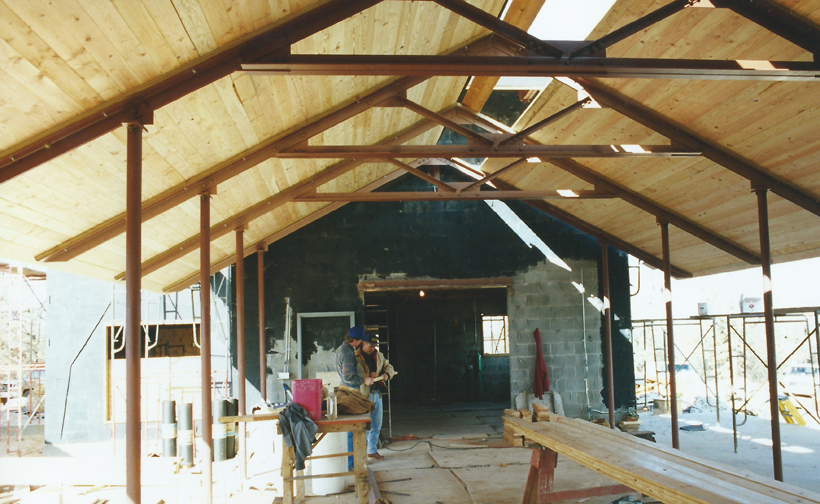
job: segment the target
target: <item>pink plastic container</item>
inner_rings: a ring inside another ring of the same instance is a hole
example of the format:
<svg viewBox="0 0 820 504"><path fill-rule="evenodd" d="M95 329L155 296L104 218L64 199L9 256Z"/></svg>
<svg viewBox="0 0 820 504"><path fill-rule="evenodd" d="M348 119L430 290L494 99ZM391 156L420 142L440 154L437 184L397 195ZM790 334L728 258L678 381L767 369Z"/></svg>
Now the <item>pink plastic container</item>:
<svg viewBox="0 0 820 504"><path fill-rule="evenodd" d="M293 380L292 385L293 402L298 404L305 408L312 420L317 421L321 419L322 385L322 379L304 379L302 380Z"/></svg>

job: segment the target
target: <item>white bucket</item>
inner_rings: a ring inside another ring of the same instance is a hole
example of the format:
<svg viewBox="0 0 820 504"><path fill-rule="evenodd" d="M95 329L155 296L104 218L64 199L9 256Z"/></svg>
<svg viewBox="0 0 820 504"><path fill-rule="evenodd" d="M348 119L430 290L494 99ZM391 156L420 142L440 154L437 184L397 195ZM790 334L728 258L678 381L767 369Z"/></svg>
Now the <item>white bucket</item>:
<svg viewBox="0 0 820 504"><path fill-rule="evenodd" d="M347 456L340 456L306 461L305 475L314 475L347 472ZM331 478L316 478L306 480L306 494L319 496L343 492L345 488L346 478L342 476ZM327 433L320 443L316 446L312 454L314 456L335 454L348 452L347 443L347 432Z"/></svg>

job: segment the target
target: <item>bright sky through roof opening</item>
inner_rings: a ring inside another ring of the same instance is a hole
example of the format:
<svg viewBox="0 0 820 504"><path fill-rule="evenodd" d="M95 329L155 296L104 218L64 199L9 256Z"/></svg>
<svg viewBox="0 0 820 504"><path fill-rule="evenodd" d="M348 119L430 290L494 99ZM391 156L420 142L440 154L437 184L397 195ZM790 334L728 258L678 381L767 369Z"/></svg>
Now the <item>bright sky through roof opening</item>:
<svg viewBox="0 0 820 504"><path fill-rule="evenodd" d="M545 0L544 4L528 32L530 34L542 40L585 40L590 33L612 6L616 0ZM533 89L542 89L546 87L551 79L547 77L536 78L524 77L502 77L495 88L514 87ZM512 3L508 1L507 8Z"/></svg>

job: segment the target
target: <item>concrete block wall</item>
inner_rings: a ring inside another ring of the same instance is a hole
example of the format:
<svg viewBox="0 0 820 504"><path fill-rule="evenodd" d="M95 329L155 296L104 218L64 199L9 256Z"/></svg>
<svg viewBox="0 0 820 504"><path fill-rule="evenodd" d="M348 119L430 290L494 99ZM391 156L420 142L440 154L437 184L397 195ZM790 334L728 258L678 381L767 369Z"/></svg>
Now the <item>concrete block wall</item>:
<svg viewBox="0 0 820 504"><path fill-rule="evenodd" d="M533 333L536 328L540 330L543 353L550 381L550 389L561 395L567 416L587 418L588 408L603 409L600 391L602 387L601 314L587 298L598 293L598 264L592 260L566 261L573 271L568 271L544 261L513 277L513 284L508 291L508 314L510 326L510 385L514 408L514 399L521 391L533 392L536 347ZM572 282L583 285L585 293L580 292Z"/></svg>
<svg viewBox="0 0 820 504"><path fill-rule="evenodd" d="M106 328L112 324L124 324L124 287L113 283L57 271L49 271L47 279L48 295L46 365L47 414L45 418L45 441L47 445L107 441L111 439L111 424L105 421L106 385ZM229 333L227 305L219 298L213 297L211 324L212 330L212 370L225 370L227 348L225 339ZM154 293L142 292L141 315L143 321L153 323L159 320L161 296ZM188 304L179 310L183 317L190 308L190 292L179 295L179 302ZM120 425L117 429L117 438L124 436L124 428ZM60 449L50 449L48 454L61 454Z"/></svg>

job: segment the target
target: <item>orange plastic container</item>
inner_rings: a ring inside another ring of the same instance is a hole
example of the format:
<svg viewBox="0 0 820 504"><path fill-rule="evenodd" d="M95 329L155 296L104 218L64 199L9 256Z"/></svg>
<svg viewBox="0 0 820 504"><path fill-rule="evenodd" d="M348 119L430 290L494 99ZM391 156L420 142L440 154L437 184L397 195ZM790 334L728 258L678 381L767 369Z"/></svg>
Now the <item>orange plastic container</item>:
<svg viewBox="0 0 820 504"><path fill-rule="evenodd" d="M317 421L321 419L322 383L322 379L304 379L302 380L293 380L292 385L292 389L293 401L305 408L312 420Z"/></svg>

